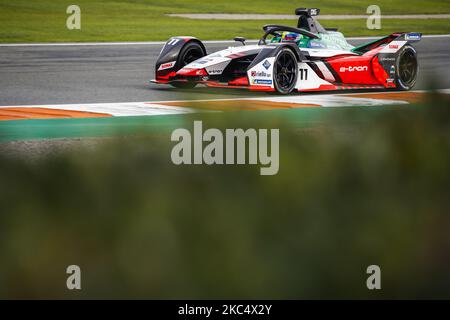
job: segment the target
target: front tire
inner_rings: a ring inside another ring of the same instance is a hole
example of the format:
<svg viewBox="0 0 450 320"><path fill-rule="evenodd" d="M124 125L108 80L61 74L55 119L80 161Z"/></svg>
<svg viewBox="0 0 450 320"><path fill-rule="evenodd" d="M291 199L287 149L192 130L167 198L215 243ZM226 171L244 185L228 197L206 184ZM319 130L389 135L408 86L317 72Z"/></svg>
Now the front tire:
<svg viewBox="0 0 450 320"><path fill-rule="evenodd" d="M402 91L411 90L414 86L417 80L418 70L418 66L417 53L413 46L405 45L401 50L398 55L396 63L396 78L397 88Z"/></svg>
<svg viewBox="0 0 450 320"><path fill-rule="evenodd" d="M273 76L274 86L277 92L284 95L291 93L295 88L297 82L298 74L298 65L296 57L291 50L287 48L283 48L277 55L275 59L275 63L273 71Z"/></svg>
<svg viewBox="0 0 450 320"><path fill-rule="evenodd" d="M205 56L206 53L201 45L197 42L191 41L186 44L181 50L177 60L176 67L177 71L181 69L188 64ZM174 82L170 84L177 88L189 89L194 88L197 84L194 82Z"/></svg>

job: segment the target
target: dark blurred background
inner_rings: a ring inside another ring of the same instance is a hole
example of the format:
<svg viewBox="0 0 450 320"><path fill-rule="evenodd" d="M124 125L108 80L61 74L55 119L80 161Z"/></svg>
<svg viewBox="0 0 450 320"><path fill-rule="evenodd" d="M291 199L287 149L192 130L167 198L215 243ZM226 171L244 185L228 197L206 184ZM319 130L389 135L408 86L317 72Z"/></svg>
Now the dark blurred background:
<svg viewBox="0 0 450 320"><path fill-rule="evenodd" d="M327 113L320 125L300 128L275 113L268 117L253 118L253 113L204 114L185 118L185 128L191 128L193 120L203 120L204 127L232 128L280 128L280 170L277 176L259 176L259 166L174 166L170 159L170 132L136 135L96 141L95 147L69 148L37 157L29 153L12 153L0 148L0 298L158 298L162 299L231 298L261 298L284 299L313 298L450 298L450 112L448 100L432 95L425 105L387 108L381 111L352 108ZM82 272L82 291L66 290L66 267L73 264L80 265ZM366 268L373 264L380 265L382 273L382 291L369 291L366 286Z"/></svg>

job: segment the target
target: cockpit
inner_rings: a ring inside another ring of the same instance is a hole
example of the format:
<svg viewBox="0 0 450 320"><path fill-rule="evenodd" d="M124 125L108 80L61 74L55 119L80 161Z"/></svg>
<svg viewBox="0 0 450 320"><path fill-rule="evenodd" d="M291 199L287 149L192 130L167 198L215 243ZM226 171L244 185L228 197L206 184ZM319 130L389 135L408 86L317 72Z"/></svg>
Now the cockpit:
<svg viewBox="0 0 450 320"><path fill-rule="evenodd" d="M259 42L260 45L264 45L276 43L293 43L297 44L299 48L326 49L352 50L354 47L350 45L342 34L335 29L325 29L314 17L320 13L320 9L316 8L312 8L308 9L304 8L298 8L295 12L299 17L297 27L284 26L280 25L265 25L263 29L265 33Z"/></svg>

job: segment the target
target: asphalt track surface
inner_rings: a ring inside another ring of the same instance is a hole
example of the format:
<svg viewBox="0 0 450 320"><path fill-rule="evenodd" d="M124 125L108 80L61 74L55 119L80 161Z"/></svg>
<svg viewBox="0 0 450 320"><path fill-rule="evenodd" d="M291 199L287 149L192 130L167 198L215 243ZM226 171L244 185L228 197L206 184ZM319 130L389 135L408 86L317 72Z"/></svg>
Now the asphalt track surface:
<svg viewBox="0 0 450 320"><path fill-rule="evenodd" d="M0 47L0 106L51 104L129 102L150 101L161 101L234 98L245 97L264 97L268 93L256 93L243 90L200 88L189 90L175 89L165 85L148 84L148 80L154 77L154 65L162 46L161 44L118 44L116 45L63 46L26 46ZM427 89L431 80L440 89L450 88L450 37L425 38L415 45L419 54L420 71L418 83L414 89ZM207 44L208 54L234 44L221 44ZM368 40L354 40L350 42L356 45Z"/></svg>

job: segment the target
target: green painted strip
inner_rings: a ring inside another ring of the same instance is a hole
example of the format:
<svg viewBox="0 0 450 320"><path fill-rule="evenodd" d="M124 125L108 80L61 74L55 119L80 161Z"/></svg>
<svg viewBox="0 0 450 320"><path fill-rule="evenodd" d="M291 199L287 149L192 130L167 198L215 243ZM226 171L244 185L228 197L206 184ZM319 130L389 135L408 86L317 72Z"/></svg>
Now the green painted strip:
<svg viewBox="0 0 450 320"><path fill-rule="evenodd" d="M175 127L179 127L183 121L180 115L174 116L161 116L123 117L91 118L63 119L38 119L5 121L0 121L0 141L24 140L62 138L95 137L130 134L138 132L152 132L169 129Z"/></svg>

